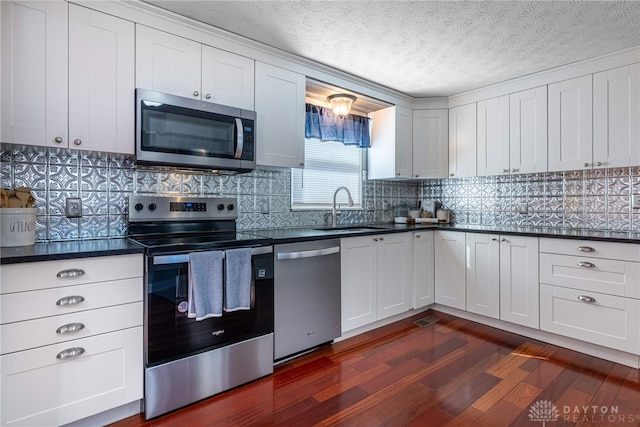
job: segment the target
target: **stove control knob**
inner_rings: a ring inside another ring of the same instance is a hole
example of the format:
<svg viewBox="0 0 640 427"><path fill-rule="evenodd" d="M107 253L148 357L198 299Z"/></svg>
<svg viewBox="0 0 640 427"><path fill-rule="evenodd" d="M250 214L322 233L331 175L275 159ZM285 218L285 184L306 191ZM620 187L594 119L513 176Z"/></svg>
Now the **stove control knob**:
<svg viewBox="0 0 640 427"><path fill-rule="evenodd" d="M224 204L218 204L217 206L217 210L220 211L224 210L225 207Z"/></svg>
<svg viewBox="0 0 640 427"><path fill-rule="evenodd" d="M234 204L229 204L228 206L227 204L227 208L229 211L233 211L235 208Z"/></svg>
<svg viewBox="0 0 640 427"><path fill-rule="evenodd" d="M136 203L134 207L135 210L139 212L139 211L143 210L144 206L142 203Z"/></svg>
<svg viewBox="0 0 640 427"><path fill-rule="evenodd" d="M155 203L152 203L148 205L148 209L151 211L152 211L156 210L157 206Z"/></svg>

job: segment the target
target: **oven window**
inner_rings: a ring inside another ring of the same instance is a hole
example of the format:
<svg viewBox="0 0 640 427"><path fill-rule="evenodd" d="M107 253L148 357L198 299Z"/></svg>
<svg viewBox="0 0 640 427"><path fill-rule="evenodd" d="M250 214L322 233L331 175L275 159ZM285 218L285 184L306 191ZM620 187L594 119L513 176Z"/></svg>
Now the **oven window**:
<svg viewBox="0 0 640 427"><path fill-rule="evenodd" d="M196 155L203 157L224 157L233 158L235 151L235 122L233 118L216 114L196 111L167 105L153 106L146 106L143 100L141 107L142 111L142 149L148 151Z"/></svg>

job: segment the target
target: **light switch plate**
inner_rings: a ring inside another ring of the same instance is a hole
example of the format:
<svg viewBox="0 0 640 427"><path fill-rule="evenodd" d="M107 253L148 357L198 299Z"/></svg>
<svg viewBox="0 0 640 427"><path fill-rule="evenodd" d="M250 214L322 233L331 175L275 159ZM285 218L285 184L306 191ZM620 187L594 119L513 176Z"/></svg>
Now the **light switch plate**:
<svg viewBox="0 0 640 427"><path fill-rule="evenodd" d="M67 198L66 200L65 213L66 217L71 218L78 218L82 217L82 204L80 198Z"/></svg>

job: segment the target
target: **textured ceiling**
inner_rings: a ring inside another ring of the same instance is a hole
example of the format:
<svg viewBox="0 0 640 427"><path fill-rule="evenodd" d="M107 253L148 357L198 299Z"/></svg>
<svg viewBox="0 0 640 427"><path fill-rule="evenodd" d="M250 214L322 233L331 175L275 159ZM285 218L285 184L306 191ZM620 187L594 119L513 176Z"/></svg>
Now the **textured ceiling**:
<svg viewBox="0 0 640 427"><path fill-rule="evenodd" d="M303 57L323 63L351 74L415 97L447 96L630 47L640 45L640 1L568 2L563 1L461 2L415 1L188 1L147 0L152 4Z"/></svg>

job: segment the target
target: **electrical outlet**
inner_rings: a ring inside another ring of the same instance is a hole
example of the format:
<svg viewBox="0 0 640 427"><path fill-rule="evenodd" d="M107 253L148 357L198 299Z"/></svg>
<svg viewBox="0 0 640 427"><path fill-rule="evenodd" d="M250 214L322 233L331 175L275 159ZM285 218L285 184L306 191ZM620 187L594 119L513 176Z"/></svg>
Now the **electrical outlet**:
<svg viewBox="0 0 640 427"><path fill-rule="evenodd" d="M632 196L632 208L635 209L640 209L640 195L636 194L635 194L633 195Z"/></svg>
<svg viewBox="0 0 640 427"><path fill-rule="evenodd" d="M65 214L67 218L78 218L82 217L82 204L80 198L66 198Z"/></svg>

